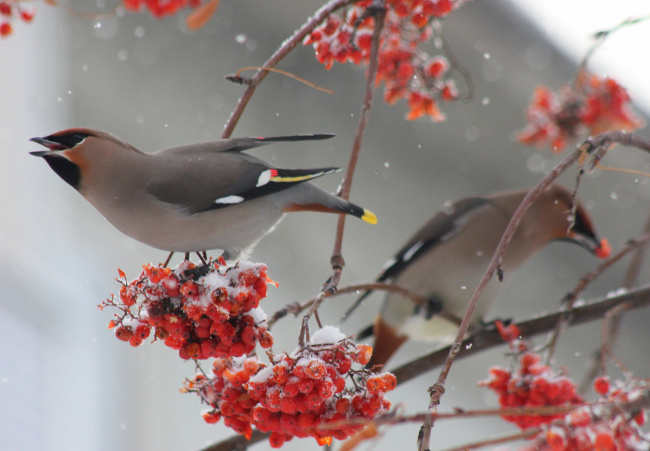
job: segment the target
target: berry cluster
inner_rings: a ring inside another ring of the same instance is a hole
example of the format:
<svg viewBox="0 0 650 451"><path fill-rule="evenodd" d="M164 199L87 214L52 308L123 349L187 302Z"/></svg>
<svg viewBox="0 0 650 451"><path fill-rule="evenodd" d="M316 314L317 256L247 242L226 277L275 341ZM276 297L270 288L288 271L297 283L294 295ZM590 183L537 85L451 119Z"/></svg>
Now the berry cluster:
<svg viewBox="0 0 650 451"><path fill-rule="evenodd" d="M13 31L12 22L18 18L27 23L31 22L33 19L36 11L33 9L24 8L19 0L2 0L0 3L0 37L8 37Z"/></svg>
<svg viewBox="0 0 650 451"><path fill-rule="evenodd" d="M274 283L266 276L266 265L243 262L229 268L221 259L200 267L187 260L174 269L147 264L138 278L128 284L122 270L118 280L122 285L118 299L114 296L99 307L110 306L117 307L121 313L109 323L109 328L115 328L116 337L135 346L140 345L149 335L153 326L156 338L164 341L165 345L177 350L183 359L206 359L212 357L240 356L252 352L257 341L264 348L271 348L274 339L266 327L266 315L257 305L266 295L268 283Z"/></svg>
<svg viewBox="0 0 650 451"><path fill-rule="evenodd" d="M186 7L197 8L202 2L202 0L123 0L124 7L128 10L138 12L144 7L144 8L148 9L151 15L156 18L160 18L166 16L175 14L182 9Z"/></svg>
<svg viewBox="0 0 650 451"><path fill-rule="evenodd" d="M406 119L413 120L426 115L439 122L446 118L438 107L438 100L451 101L459 96L454 80L445 77L449 68L449 62L442 56L430 56L420 48L433 38L438 21L462 5L467 0L387 0L387 11L378 58L377 82L385 82L385 102L393 104L402 98L407 98L409 109ZM305 39L304 45L313 44L318 61L329 69L335 61L341 63L350 61L355 64L368 63L372 38L373 20L369 10L373 2L369 0L362 0L347 9L343 16L332 15Z"/></svg>
<svg viewBox="0 0 650 451"><path fill-rule="evenodd" d="M558 376L547 366L540 363L540 356L531 352L526 352L518 358L519 367L517 371L513 372L498 367L494 367L489 370L490 377L486 380L478 383L482 386L487 386L499 395L499 402L502 407L523 407L556 406L570 404L580 404L584 402L577 392L574 382L566 376ZM514 423L522 429L548 423L563 416L559 415L503 415L504 419Z"/></svg>
<svg viewBox="0 0 650 451"><path fill-rule="evenodd" d="M366 345L355 345L336 328L327 326L314 334L309 344L289 355L285 354L274 356L270 366L265 366L254 357L246 359L217 359L213 370L214 376L209 378L201 374L187 384L186 389L197 393L212 409L204 414L206 422L213 423L224 417L225 424L250 438L253 426L264 432L271 432L270 443L272 447L278 447L294 437L314 437L321 445L331 443L333 438L342 440L362 429L364 425L348 423L352 419L369 419L390 407L390 402L384 398L384 393L396 387L396 377L389 373L376 374L364 369L352 370L353 362L364 366L370 359L373 349ZM351 380L352 388L346 388L346 379Z"/></svg>
<svg viewBox="0 0 650 451"><path fill-rule="evenodd" d="M623 404L640 397L643 390L647 390L647 385L636 382L630 383L619 383L613 390L607 377L599 377L593 382L594 389L600 396L595 406L583 406L572 411L564 417L563 421L557 422L545 428L545 434L541 435L530 445L520 451L528 451L536 450L547 451L609 451L647 449L647 440L640 429L646 422L646 415L644 410L627 413L620 408ZM603 415L603 406L607 403L616 405L613 415Z"/></svg>
<svg viewBox="0 0 650 451"><path fill-rule="evenodd" d="M554 152L561 152L570 140L585 132L591 135L595 135L611 130L622 130L632 131L641 127L644 123L634 112L630 105L630 97L624 88L613 79L594 75L583 72L578 75L574 84L563 86L559 93L554 93L544 86L537 87L526 113L528 124L518 135L518 140L524 144L541 146L549 143Z"/></svg>
<svg viewBox="0 0 650 451"><path fill-rule="evenodd" d="M184 391L198 393L203 402L210 406L210 410L205 411L202 415L205 421L210 424L216 423L223 417L225 425L250 439L252 432L252 409L257 404L248 393L245 385L253 375L266 366L256 357L245 358L214 359L212 371L213 377L208 377L203 374L197 374L195 378L186 382Z"/></svg>

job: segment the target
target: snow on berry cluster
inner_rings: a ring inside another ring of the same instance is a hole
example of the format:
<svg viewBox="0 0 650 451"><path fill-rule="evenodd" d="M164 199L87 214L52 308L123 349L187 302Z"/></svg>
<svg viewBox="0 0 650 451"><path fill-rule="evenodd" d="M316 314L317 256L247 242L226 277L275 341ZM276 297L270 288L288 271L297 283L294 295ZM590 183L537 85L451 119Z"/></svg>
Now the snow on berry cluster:
<svg viewBox="0 0 650 451"><path fill-rule="evenodd" d="M122 285L119 295L104 302L100 307L110 306L119 308L120 312L109 324L109 328L114 328L116 337L137 347L148 337L153 327L156 339L163 340L166 345L177 350L183 359L206 359L212 357L242 356L253 351L257 342L264 348L271 348L274 339L266 327L266 315L257 305L267 294L267 284L273 283L266 274L267 266L258 263L242 262L229 268L222 259L202 266L186 261L175 268L156 267L150 264L146 265L138 278L128 283L122 270L118 280Z"/></svg>
<svg viewBox="0 0 650 451"><path fill-rule="evenodd" d="M528 125L518 135L518 140L524 144L542 146L548 144L553 152L561 152L571 140L582 134L595 135L612 130L622 130L632 131L644 126L643 120L635 114L631 106L630 97L626 90L612 78L596 76L582 71L572 85L564 85L558 93L554 93L544 86L538 86L526 113Z"/></svg>
<svg viewBox="0 0 650 451"><path fill-rule="evenodd" d="M128 10L138 12L146 8L154 18L160 18L166 16L175 14L185 7L196 8L202 3L202 0L123 0L124 7Z"/></svg>
<svg viewBox="0 0 650 451"><path fill-rule="evenodd" d="M36 11L32 8L25 8L19 0L2 0L0 3L0 37L8 37L13 31L13 27L12 23L18 18L24 22L28 23L32 21Z"/></svg>
<svg viewBox="0 0 650 451"><path fill-rule="evenodd" d="M269 439L272 447L281 447L284 442L296 437L314 437L321 445L331 443L333 438L343 440L363 428L363 424L350 424L348 420L369 419L389 408L391 403L383 397L385 393L396 387L396 377L389 373L376 374L364 369L352 370L353 364L366 365L370 359L373 349L366 345L355 345L335 327L327 326L314 334L309 344L294 351L291 355L283 354L273 356L271 365L266 366L254 357L244 359L216 359L211 377L200 374L186 384L186 390L198 393L204 403L212 408L203 415L206 422L213 423L223 417L226 425L249 438L253 427L263 432L272 432Z"/></svg>
<svg viewBox="0 0 650 451"><path fill-rule="evenodd" d="M252 432L253 417L252 410L257 403L248 393L245 385L253 375L266 366L256 357L245 358L218 358L213 361L212 376L207 376L201 373L197 374L192 380L187 381L183 391L197 393L203 402L209 405L210 409L201 414L205 421L210 424L216 423L223 417L225 425L250 439Z"/></svg>
<svg viewBox="0 0 650 451"><path fill-rule="evenodd" d="M420 48L434 37L438 21L462 5L467 0L386 0L387 11L379 53L377 82L385 82L384 100L391 105L403 98L407 98L409 109L406 119L413 120L426 115L439 122L446 118L438 107L438 100L451 101L459 96L454 80L447 77L449 66L447 59L439 55L433 57ZM305 45L313 44L319 62L329 69L335 61L341 63L350 61L355 64L368 63L372 38L373 18L368 12L373 2L369 0L362 0L349 7L342 16L333 14L304 41Z"/></svg>
<svg viewBox="0 0 650 451"><path fill-rule="evenodd" d="M646 422L646 410L626 412L619 407L641 397L643 392L647 394L648 386L647 382L636 381L618 382L612 387L608 377L599 377L593 382L594 391L601 396L594 404L577 408L565 416L562 421L556 421L544 428L544 433L529 445L519 451L590 451L594 450L603 451L646 450L650 449L649 443L641 428ZM612 404L619 406L612 410L613 414L603 415L605 404Z"/></svg>
<svg viewBox="0 0 650 451"><path fill-rule="evenodd" d="M525 352L518 359L519 368L515 371L509 371L499 367L492 367L489 371L489 379L479 382L479 386L486 386L499 395L499 402L502 407L531 407L582 404L583 400L578 394L574 383L570 378L557 374L549 367L540 363L541 357L533 352ZM504 419L514 423L522 429L547 423L563 416L559 415L502 415Z"/></svg>

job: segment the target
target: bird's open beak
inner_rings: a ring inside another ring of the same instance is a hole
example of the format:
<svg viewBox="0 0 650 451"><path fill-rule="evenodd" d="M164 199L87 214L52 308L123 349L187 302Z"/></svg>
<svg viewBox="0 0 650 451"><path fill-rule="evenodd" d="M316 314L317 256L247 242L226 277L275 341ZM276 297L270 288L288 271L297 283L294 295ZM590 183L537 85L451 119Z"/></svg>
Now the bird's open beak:
<svg viewBox="0 0 650 451"><path fill-rule="evenodd" d="M54 151L61 151L69 148L57 142L44 138L36 137L29 140L40 144L50 150L46 151L42 151L30 152L30 154L36 156L41 157L49 154Z"/></svg>

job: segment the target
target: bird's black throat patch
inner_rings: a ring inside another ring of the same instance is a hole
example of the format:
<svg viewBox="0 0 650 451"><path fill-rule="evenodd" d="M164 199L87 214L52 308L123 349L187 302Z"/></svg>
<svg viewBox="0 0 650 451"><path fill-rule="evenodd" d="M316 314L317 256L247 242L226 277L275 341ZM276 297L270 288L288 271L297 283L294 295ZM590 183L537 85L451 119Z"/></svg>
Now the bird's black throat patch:
<svg viewBox="0 0 650 451"><path fill-rule="evenodd" d="M45 155L43 157L48 164L56 174L60 176L63 180L75 189L79 191L81 179L81 172L78 166L64 157L56 155Z"/></svg>

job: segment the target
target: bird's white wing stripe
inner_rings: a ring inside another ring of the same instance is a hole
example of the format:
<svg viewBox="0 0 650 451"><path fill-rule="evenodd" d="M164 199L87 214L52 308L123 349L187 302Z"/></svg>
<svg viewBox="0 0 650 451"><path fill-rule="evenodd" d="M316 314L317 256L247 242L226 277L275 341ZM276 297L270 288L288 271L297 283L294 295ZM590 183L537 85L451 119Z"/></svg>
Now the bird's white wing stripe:
<svg viewBox="0 0 650 451"><path fill-rule="evenodd" d="M270 169L267 169L261 173L258 179L256 187L259 187L265 185L270 181L272 174Z"/></svg>
<svg viewBox="0 0 650 451"><path fill-rule="evenodd" d="M234 195L230 195L230 196L223 197L216 200L215 203L220 204L234 204L243 202L245 200L243 197Z"/></svg>
<svg viewBox="0 0 650 451"><path fill-rule="evenodd" d="M402 258L403 262L408 262L419 249L424 245L424 241L418 241L405 252Z"/></svg>

